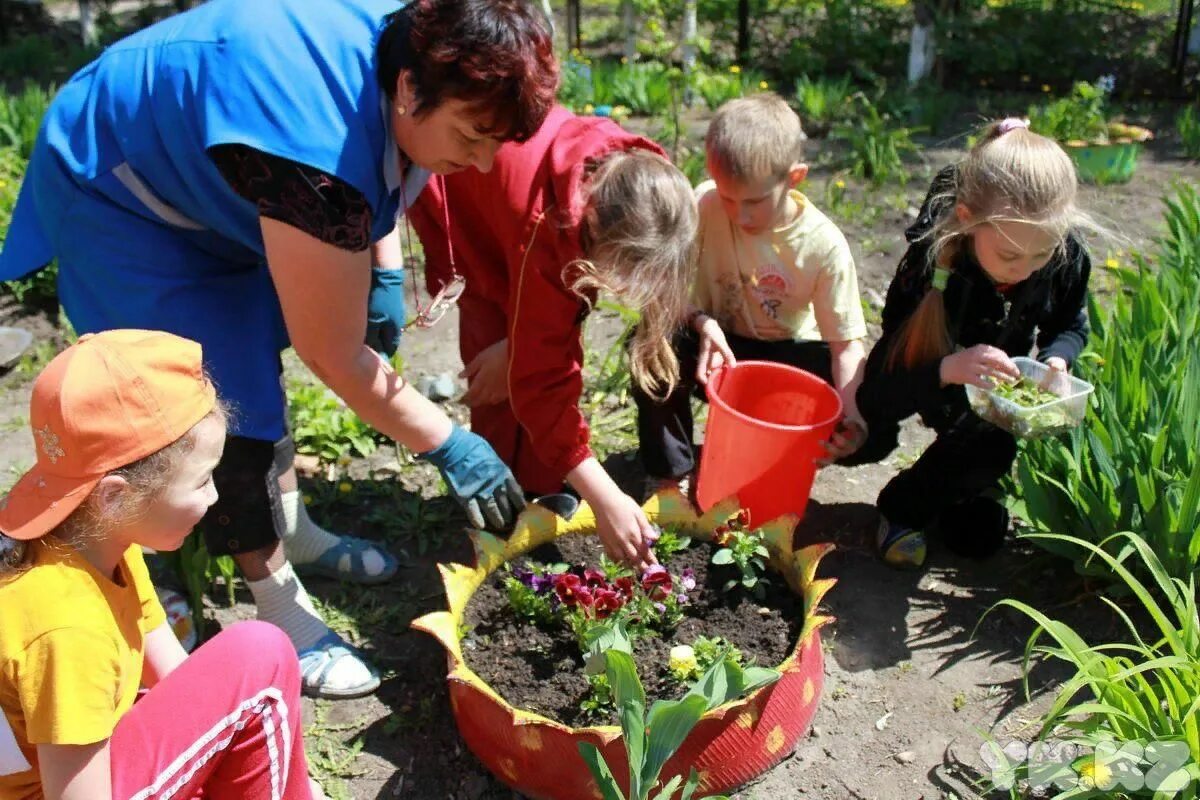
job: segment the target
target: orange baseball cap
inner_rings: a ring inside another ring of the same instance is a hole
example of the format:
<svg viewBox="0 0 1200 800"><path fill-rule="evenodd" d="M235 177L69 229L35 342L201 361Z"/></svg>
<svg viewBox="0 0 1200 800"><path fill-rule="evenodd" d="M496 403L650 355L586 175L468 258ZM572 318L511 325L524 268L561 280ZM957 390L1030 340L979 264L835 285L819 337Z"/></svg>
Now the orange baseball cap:
<svg viewBox="0 0 1200 800"><path fill-rule="evenodd" d="M0 502L0 531L14 540L32 540L49 533L79 507L106 473L140 460L177 441L215 408L216 391L203 370L201 345L169 333L139 330L117 330L85 335L51 361L34 382L30 418L38 461Z"/></svg>

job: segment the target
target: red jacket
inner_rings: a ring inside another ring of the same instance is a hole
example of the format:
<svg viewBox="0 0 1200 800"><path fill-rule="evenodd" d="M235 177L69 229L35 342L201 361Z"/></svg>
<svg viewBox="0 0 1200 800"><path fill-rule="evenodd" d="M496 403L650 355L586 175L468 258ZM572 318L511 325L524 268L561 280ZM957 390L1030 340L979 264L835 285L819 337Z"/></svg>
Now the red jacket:
<svg viewBox="0 0 1200 800"><path fill-rule="evenodd" d="M590 455L588 426L578 406L582 391L582 325L588 306L564 285L563 270L582 255L578 228L584 207L583 183L588 162L614 151L642 148L665 155L655 142L626 132L608 118L578 117L559 106L553 109L537 133L525 143L506 143L498 150L492 170L486 174L473 169L430 181L410 213L410 219L422 241L426 257L426 283L433 294L450 275L445 217L449 198L449 225L456 268L466 281L466 294L502 309L507 325L509 362L508 387L512 412L531 440L538 459L565 475ZM460 323L465 332L473 320L464 317Z"/></svg>

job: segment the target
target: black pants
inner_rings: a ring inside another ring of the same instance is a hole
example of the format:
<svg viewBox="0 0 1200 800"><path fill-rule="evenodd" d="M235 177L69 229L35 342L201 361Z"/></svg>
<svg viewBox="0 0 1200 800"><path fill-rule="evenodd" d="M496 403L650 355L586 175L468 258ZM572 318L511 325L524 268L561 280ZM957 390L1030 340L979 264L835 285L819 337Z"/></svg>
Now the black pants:
<svg viewBox="0 0 1200 800"><path fill-rule="evenodd" d="M693 395L705 400L702 389L695 381L699 348L699 336L689 328L678 332L671 344L680 362L681 382L664 401L657 401L634 387L633 393L638 409L638 428L641 457L646 475L657 478L680 478L694 470L693 421L690 399ZM832 361L829 345L825 342L763 341L725 333L728 344L738 359L776 362L804 369L832 383Z"/></svg>
<svg viewBox="0 0 1200 800"><path fill-rule="evenodd" d="M880 492L877 503L880 513L892 523L916 529L925 529L942 519L959 517L958 509L994 487L1010 470L1017 453L1016 440L1011 434L984 421L964 407L952 414L923 416L923 420L937 432L937 437L913 465L901 471ZM849 466L880 461L895 449L898 443L898 422L868 421L869 437L863 448L840 463ZM948 535L959 537L970 532L946 531Z"/></svg>
<svg viewBox="0 0 1200 800"><path fill-rule="evenodd" d="M234 555L255 551L273 544L281 538L285 528L278 478L293 465L295 452L294 442L289 435L276 442L228 435L222 459L212 475L218 494L218 501L209 508L200 525L208 551L214 555Z"/></svg>

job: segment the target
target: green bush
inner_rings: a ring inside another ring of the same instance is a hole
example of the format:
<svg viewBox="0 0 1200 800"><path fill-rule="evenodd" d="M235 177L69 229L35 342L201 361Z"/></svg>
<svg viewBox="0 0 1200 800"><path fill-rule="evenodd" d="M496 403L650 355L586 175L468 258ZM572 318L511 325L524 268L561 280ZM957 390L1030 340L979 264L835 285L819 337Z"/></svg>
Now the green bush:
<svg viewBox="0 0 1200 800"><path fill-rule="evenodd" d="M731 65L726 72L697 72L693 79L694 88L710 109L715 111L726 102L759 91L765 91L769 86L764 75L759 71L744 69L737 65Z"/></svg>
<svg viewBox="0 0 1200 800"><path fill-rule="evenodd" d="M14 94L0 91L0 147L14 149L25 160L31 157L40 125L55 92L55 88L45 89L33 83L26 83L20 93Z"/></svg>
<svg viewBox="0 0 1200 800"><path fill-rule="evenodd" d="M843 166L857 176L869 180L877 186L892 181L905 183L909 177L904 160L919 150L911 138L916 129L896 125L890 114L883 112L863 94L859 93L853 97L851 120L835 125L832 137L843 142L848 146Z"/></svg>
<svg viewBox="0 0 1200 800"><path fill-rule="evenodd" d="M1195 105L1190 105L1179 114L1176 121L1177 128L1182 144L1185 156L1190 159L1200 159L1200 116Z"/></svg>
<svg viewBox="0 0 1200 800"><path fill-rule="evenodd" d="M793 94L794 102L805 130L810 136L823 136L829 132L833 125L846 120L852 107L851 99L854 91L848 78L830 79L822 77L811 78L805 74L795 80Z"/></svg>
<svg viewBox="0 0 1200 800"><path fill-rule="evenodd" d="M1065 89L1079 79L1119 72L1124 92L1161 87L1167 67L1175 21L1172 9L1135 9L1132 3L1117 3L1089 0L1066 2L1059 0L1008 0L1004 1L964 0L959 11L938 21L937 46L941 61L940 68L946 87L975 92L983 85L990 89L1037 90L1043 84Z"/></svg>
<svg viewBox="0 0 1200 800"><path fill-rule="evenodd" d="M1200 351L1195 344L1200 328L1200 200L1194 187L1185 185L1166 201L1167 234L1160 240L1154 265L1140 258L1136 269L1114 269L1122 287L1110 312L1104 314L1093 300L1091 308L1093 327L1090 349L1078 366L1079 374L1097 387L1084 423L1064 438L1025 442L1018 464L1017 511L1035 530L1072 535L1104 547L1119 560L1131 554L1129 548L1115 549L1114 533L1137 530L1157 555L1170 577L1190 580L1200 560ZM1109 570L1076 561L1076 568L1104 580L1113 577ZM1074 560L1079 553L1075 547L1060 548L1048 539L1042 545Z"/></svg>
<svg viewBox="0 0 1200 800"><path fill-rule="evenodd" d="M1107 119L1105 107L1107 95L1106 87L1100 83L1076 82L1069 96L1057 99L1045 104L1032 106L1028 111L1031 130L1058 141L1065 142L1074 140L1087 142L1096 141L1107 136Z"/></svg>

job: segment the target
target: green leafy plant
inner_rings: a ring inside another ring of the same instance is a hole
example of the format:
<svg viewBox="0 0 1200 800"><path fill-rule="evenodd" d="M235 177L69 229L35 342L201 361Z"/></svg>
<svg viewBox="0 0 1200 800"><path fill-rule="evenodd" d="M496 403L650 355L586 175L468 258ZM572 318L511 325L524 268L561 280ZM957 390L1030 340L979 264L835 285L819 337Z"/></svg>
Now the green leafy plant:
<svg viewBox="0 0 1200 800"><path fill-rule="evenodd" d="M669 526L660 530L657 538L653 544L654 553L660 561L664 561L679 553L687 550L692 545L693 541L691 537L681 533L674 526Z"/></svg>
<svg viewBox="0 0 1200 800"><path fill-rule="evenodd" d="M811 78L807 75L803 75L794 82L794 101L805 131L812 136L825 136L835 123L845 120L851 107L851 101L854 91L848 77L837 79L830 79L822 77Z"/></svg>
<svg viewBox="0 0 1200 800"><path fill-rule="evenodd" d="M628 793L624 791L598 748L591 743L579 742L578 749L605 800L671 800L682 787L681 800L692 800L699 783L699 775L693 768L687 777L677 774L660 787L659 779L662 769L706 712L778 680L779 672L759 667L743 668L728 658L715 664L678 700L657 700L647 711L647 699L633 660L629 639L619 623L595 638L588 662L588 671L594 674L604 673L607 678L618 713L629 768ZM715 795L707 800L720 800Z"/></svg>
<svg viewBox="0 0 1200 800"><path fill-rule="evenodd" d="M765 576L766 568L765 560L769 555L762 532L748 530L749 516L743 509L729 524L717 526L714 535L714 541L720 548L712 556L711 563L719 566L736 565L740 573L740 578L728 580L723 587L726 592L740 586L760 599L764 594L765 585L769 582Z"/></svg>
<svg viewBox="0 0 1200 800"><path fill-rule="evenodd" d="M991 608L1007 606L1027 615L1037 626L1026 643L1024 665L1027 697L1030 663L1034 655L1065 662L1076 673L1059 688L1054 701L1041 720L1038 742L1053 739L1073 745L1075 756L1044 771L1045 763L1032 766L1029 759L1010 761L1003 749L993 743L987 758L995 782L1018 798L1018 782L1052 784L1061 790L1054 798L1197 798L1196 779L1200 777L1200 618L1197 613L1196 580L1172 578L1150 545L1137 534L1123 531L1112 537L1120 543L1114 548L1065 535L1028 534L1033 541L1052 540L1062 546L1075 548L1113 574L1137 601L1149 621L1151 633L1147 637L1122 606L1102 598L1127 629L1127 641L1090 645L1075 630L1022 602L1006 598ZM1143 583L1126 564L1110 555L1108 549L1128 550L1140 573L1149 576L1150 584Z"/></svg>
<svg viewBox="0 0 1200 800"><path fill-rule="evenodd" d="M1183 184L1166 202L1166 234L1158 243L1155 265L1139 257L1135 270L1118 266L1111 270L1121 287L1108 314L1092 302L1090 350L1076 367L1080 375L1096 387L1085 421L1063 438L1028 441L1023 446L1013 491L1021 497L1014 510L1037 531L1074 535L1109 549L1122 542L1111 537L1120 531L1137 530L1173 577L1188 580L1200 563L1200 351L1195 347L1200 325L1195 309L1200 306L1200 200L1194 187ZM1076 568L1105 582L1113 575L1098 561L1079 562L1077 547L1063 547L1056 539L1039 539L1040 545L1076 562ZM1133 552L1127 547L1109 552L1120 561Z"/></svg>
<svg viewBox="0 0 1200 800"><path fill-rule="evenodd" d="M1077 144L1097 143L1101 144L1116 141L1144 141L1152 136L1147 129L1108 120L1107 101L1114 85L1111 77L1104 77L1094 83L1076 82L1070 95L1045 104L1032 106L1028 112L1031 130L1062 142Z"/></svg>
<svg viewBox="0 0 1200 800"><path fill-rule="evenodd" d="M694 77L694 88L710 109L714 111L726 102L759 91L763 91L770 87L764 75L757 71L744 69L737 65L733 65L725 72L697 72Z"/></svg>
<svg viewBox="0 0 1200 800"><path fill-rule="evenodd" d="M0 147L11 148L27 161L31 156L41 122L55 92L54 88L47 89L33 83L26 83L19 93L0 92Z"/></svg>
<svg viewBox="0 0 1200 800"><path fill-rule="evenodd" d="M1200 116L1195 105L1189 105L1177 116L1176 121L1177 130L1181 140L1185 156L1190 159L1200 159Z"/></svg>
<svg viewBox="0 0 1200 800"><path fill-rule="evenodd" d="M212 556L207 550L203 538L197 531L185 538L183 545L176 551L161 555L173 570L187 592L190 609L198 632L204 611L203 597L218 577L224 580L227 604L231 606L235 604L235 591L236 565L230 556Z"/></svg>
<svg viewBox="0 0 1200 800"><path fill-rule="evenodd" d="M606 675L602 674L588 675L589 692L580 703L579 707L585 717L598 720L607 718L608 714L614 710L612 691Z"/></svg>
<svg viewBox="0 0 1200 800"><path fill-rule="evenodd" d="M316 456L325 462L335 462L348 455L369 456L376 448L376 432L326 388L317 385L295 382L287 391L289 414L293 427L293 436L298 452Z"/></svg>
<svg viewBox="0 0 1200 800"><path fill-rule="evenodd" d="M880 111L874 103L862 93L857 93L853 100L852 121L839 123L833 129L832 137L845 143L847 148L844 167L857 176L869 180L877 186L891 181L904 182L909 178L904 159L917 153L918 149L912 138L917 129L896 125L891 115Z"/></svg>

